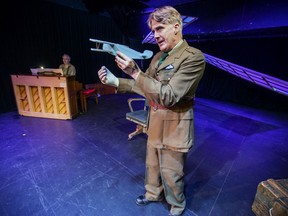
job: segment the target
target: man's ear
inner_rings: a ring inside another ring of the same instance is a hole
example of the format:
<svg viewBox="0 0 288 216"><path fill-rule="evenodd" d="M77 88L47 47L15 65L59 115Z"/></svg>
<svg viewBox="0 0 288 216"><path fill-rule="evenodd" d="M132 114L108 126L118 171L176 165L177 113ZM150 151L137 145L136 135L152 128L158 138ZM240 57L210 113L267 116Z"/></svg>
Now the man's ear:
<svg viewBox="0 0 288 216"><path fill-rule="evenodd" d="M179 33L179 29L180 27L179 23L175 23L174 26L174 33L175 35Z"/></svg>

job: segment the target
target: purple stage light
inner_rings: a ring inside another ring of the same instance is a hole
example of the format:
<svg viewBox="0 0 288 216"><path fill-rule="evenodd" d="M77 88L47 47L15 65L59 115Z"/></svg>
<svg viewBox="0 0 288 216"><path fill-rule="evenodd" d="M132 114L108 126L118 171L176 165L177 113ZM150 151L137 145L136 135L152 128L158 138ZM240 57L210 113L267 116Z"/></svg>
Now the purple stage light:
<svg viewBox="0 0 288 216"><path fill-rule="evenodd" d="M204 54L207 63L208 63L214 66L232 74L246 80L266 88L281 94L288 96L288 82L268 75L249 69L232 63L212 56L207 54Z"/></svg>
<svg viewBox="0 0 288 216"><path fill-rule="evenodd" d="M275 92L288 96L288 82L268 75L249 69L232 63L212 56L207 54L204 54L207 63L208 63L214 66L232 74L253 83L266 88ZM154 34L150 31L143 41L142 40L142 44L145 43L156 44L155 37L154 39ZM195 17L182 16L183 22L183 28L187 26L199 18Z"/></svg>

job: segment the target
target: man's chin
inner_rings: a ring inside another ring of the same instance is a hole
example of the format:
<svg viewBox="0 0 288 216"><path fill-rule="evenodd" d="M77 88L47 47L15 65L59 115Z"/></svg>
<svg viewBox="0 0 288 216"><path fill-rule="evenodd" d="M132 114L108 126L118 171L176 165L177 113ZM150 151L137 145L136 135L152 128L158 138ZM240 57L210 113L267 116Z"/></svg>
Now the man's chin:
<svg viewBox="0 0 288 216"><path fill-rule="evenodd" d="M162 45L158 44L159 48L161 51L165 52L166 48L166 47L163 43Z"/></svg>

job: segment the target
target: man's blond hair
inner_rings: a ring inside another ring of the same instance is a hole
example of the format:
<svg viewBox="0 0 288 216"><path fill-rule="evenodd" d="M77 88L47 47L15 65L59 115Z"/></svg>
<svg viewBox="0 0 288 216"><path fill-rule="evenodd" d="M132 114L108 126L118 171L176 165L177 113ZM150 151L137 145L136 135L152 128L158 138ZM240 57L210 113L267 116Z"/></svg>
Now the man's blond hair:
<svg viewBox="0 0 288 216"><path fill-rule="evenodd" d="M174 8L170 6L162 6L164 7L157 8L150 14L148 19L147 22L150 29L151 29L152 25L152 20L154 20L157 22L159 22L165 24L173 24L178 23L180 27L180 31L182 32L182 18L179 12Z"/></svg>

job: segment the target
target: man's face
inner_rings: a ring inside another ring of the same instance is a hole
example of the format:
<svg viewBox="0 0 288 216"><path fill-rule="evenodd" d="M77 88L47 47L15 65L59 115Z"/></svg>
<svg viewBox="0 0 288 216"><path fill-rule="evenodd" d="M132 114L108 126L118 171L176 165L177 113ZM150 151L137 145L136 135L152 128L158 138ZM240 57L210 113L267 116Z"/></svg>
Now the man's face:
<svg viewBox="0 0 288 216"><path fill-rule="evenodd" d="M70 61L70 57L65 55L62 57L63 61L64 64L68 64Z"/></svg>
<svg viewBox="0 0 288 216"><path fill-rule="evenodd" d="M164 52L168 52L173 49L174 46L178 43L177 38L178 40L178 36L177 36L179 24L165 24L152 20L151 25L151 29L154 34L155 39L158 45L160 50Z"/></svg>

